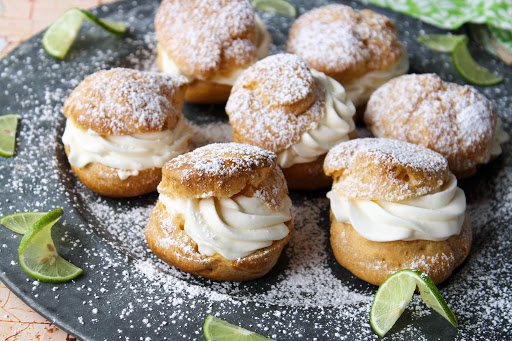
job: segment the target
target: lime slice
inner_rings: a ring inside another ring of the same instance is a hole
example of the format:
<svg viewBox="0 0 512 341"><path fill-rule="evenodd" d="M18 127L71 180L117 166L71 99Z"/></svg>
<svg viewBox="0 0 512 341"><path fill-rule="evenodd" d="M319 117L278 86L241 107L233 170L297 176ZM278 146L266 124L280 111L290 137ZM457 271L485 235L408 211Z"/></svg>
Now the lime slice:
<svg viewBox="0 0 512 341"><path fill-rule="evenodd" d="M0 224L6 227L12 231L21 234L25 234L30 227L37 221L48 213L46 212L23 212L19 213L16 213L5 216L0 219Z"/></svg>
<svg viewBox="0 0 512 341"><path fill-rule="evenodd" d="M449 321L452 325L457 326L457 321L455 316L442 297L439 291L431 279L425 274L420 271L407 269L396 272L386 279L379 288L373 301L370 314L370 323L378 335L382 337L390 330L406 308L412 297L417 285L424 301L433 309L439 313Z"/></svg>
<svg viewBox="0 0 512 341"><path fill-rule="evenodd" d="M457 319L453 312L448 306L435 285L431 278L427 275L418 271L421 280L417 280L417 285L420 292L422 298L425 303L445 318L455 327L459 326L458 325Z"/></svg>
<svg viewBox="0 0 512 341"><path fill-rule="evenodd" d="M453 62L458 72L469 82L473 84L483 86L494 85L503 81L503 77L500 76L493 73L487 69L477 64L471 56L467 47L467 41L460 41L457 45L452 53Z"/></svg>
<svg viewBox="0 0 512 341"><path fill-rule="evenodd" d="M422 35L417 38L418 42L433 50L440 52L452 52L459 43L463 41L467 41L468 39L466 35L459 35L437 34L425 34L427 35Z"/></svg>
<svg viewBox="0 0 512 341"><path fill-rule="evenodd" d="M88 20L96 24L106 30L117 35L123 35L127 28L125 24L121 22L100 19L86 11L78 8L71 8L58 18L47 30L43 37L42 42L44 48L49 54L56 58L63 59L74 41L78 33L84 19Z"/></svg>
<svg viewBox="0 0 512 341"><path fill-rule="evenodd" d="M204 329L204 333L207 341L250 341L273 340L262 336L256 333L247 330L238 326L229 323L223 320L210 315L205 319Z"/></svg>
<svg viewBox="0 0 512 341"><path fill-rule="evenodd" d="M60 218L63 214L62 208L59 208L43 216L30 227L24 236L19 247L19 260L22 267L28 274L37 279L47 282L65 282L74 279L82 273L81 269L70 263L61 257L57 252L51 237L51 228Z"/></svg>
<svg viewBox="0 0 512 341"><path fill-rule="evenodd" d="M261 11L271 12L291 17L296 17L297 11L294 5L284 0L252 0L251 3L254 9Z"/></svg>
<svg viewBox="0 0 512 341"><path fill-rule="evenodd" d="M18 119L17 114L10 114L1 116L0 117L0 155L9 157L14 155L15 145L15 138Z"/></svg>

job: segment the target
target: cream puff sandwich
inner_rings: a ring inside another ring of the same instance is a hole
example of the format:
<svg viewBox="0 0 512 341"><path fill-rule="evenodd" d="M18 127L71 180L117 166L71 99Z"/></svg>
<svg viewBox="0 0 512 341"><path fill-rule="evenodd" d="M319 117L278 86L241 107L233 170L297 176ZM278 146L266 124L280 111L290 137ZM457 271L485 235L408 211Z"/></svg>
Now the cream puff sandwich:
<svg viewBox="0 0 512 341"><path fill-rule="evenodd" d="M408 69L408 57L405 49L400 42L395 25L386 17L367 9L358 11L347 6L334 4L317 8L304 14L293 24L286 46L287 52L297 54L303 58L311 67L326 74L343 85L349 97L357 108L365 105L372 92L388 80L406 73Z"/></svg>
<svg viewBox="0 0 512 341"><path fill-rule="evenodd" d="M425 272L437 284L445 280L464 260L470 251L472 236L471 224L466 209L466 199L463 191L457 187L457 178L450 172L446 159L441 155L425 147L397 140L388 139L364 138L341 143L332 149L327 155L324 166L326 174L332 176L334 181L332 189L327 195L331 204L331 245L337 261L356 276L372 284L379 285L390 275L402 269L415 269Z"/></svg>
<svg viewBox="0 0 512 341"><path fill-rule="evenodd" d="M322 168L325 155L332 146L356 136L353 118L356 109L339 83L322 73L310 68L304 60L297 55L287 54L276 54L257 62L246 70L235 83L226 106L226 111L233 130L233 141L255 145L274 152L278 155L277 163L283 170L290 188L295 189L316 189L329 186L332 180L325 176Z"/></svg>
<svg viewBox="0 0 512 341"><path fill-rule="evenodd" d="M508 138L489 100L474 88L443 81L440 77L434 74L411 75L402 76L392 80L381 87L372 95L365 112L364 119L370 131L377 137L383 137L401 140L425 146L443 155L448 161L450 170L459 178L464 178L474 175L479 165L484 164L501 154L501 146Z"/></svg>
<svg viewBox="0 0 512 341"><path fill-rule="evenodd" d="M129 69L117 68L107 71L99 71L85 78L70 95L64 103L64 114L67 119L62 141L71 167L86 187L99 194L111 197L131 197L155 191L161 179L161 168L168 160L189 150L189 140L192 134L191 129L186 125L181 110L188 80L183 76L144 72Z"/></svg>
<svg viewBox="0 0 512 341"><path fill-rule="evenodd" d="M263 23L255 14L250 2L245 0L164 0L160 6L155 18L155 29L158 41L158 54L157 63L162 72L185 75L189 80L190 85L186 93L185 100L190 102L203 103L222 103L226 102L233 84L236 79L243 70L256 61L266 56L271 42L271 37Z"/></svg>
<svg viewBox="0 0 512 341"><path fill-rule="evenodd" d="M146 239L151 250L165 262L189 273L216 280L231 281L244 281L258 278L268 273L277 261L283 248L289 241L293 228L292 217L290 211L291 201L287 194L287 186L281 170L276 164L276 154L251 145L232 143L219 143L205 146L171 160L163 167L163 178L158 187L159 199L151 215L145 231Z"/></svg>

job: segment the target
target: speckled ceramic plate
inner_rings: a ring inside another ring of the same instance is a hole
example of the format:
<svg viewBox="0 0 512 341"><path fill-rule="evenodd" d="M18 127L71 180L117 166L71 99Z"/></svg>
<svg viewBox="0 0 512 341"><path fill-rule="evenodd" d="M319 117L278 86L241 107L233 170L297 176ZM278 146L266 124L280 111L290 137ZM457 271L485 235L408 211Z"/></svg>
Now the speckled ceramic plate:
<svg viewBox="0 0 512 341"><path fill-rule="evenodd" d="M65 61L56 61L42 50L40 34L27 41L0 62L0 92L1 114L17 113L21 116L15 158L0 158L0 215L23 211L64 209L65 216L53 229L56 246L63 256L84 269L84 275L67 284L49 284L35 281L22 271L16 258L20 237L0 227L0 279L17 295L41 314L81 340L157 340L202 339L202 325L207 315L212 314L278 340L377 339L369 324L369 310L376 288L356 278L337 264L329 246L328 202L324 192L305 193L291 192L296 231L274 270L262 279L247 283L219 283L187 275L166 265L149 252L144 240L143 230L157 194L131 199L118 200L103 198L88 191L70 171L60 140L64 126L62 104L69 93L84 77L98 70L121 66L150 70L154 63L155 37L152 23L159 1L144 0L123 2L97 8L95 14L110 19L127 21L131 30L125 38L119 39L87 24ZM511 142L507 142L503 156L479 170L476 176L460 183L468 198L468 210L473 222L474 239L473 248L467 260L439 289L458 317L460 326L456 329L416 298L388 336L394 339L505 339L510 337L512 318L512 293L510 278L512 274L511 192L512 174ZM416 20L383 9L371 7L394 20L410 55L411 73L438 72L445 80L464 83L453 68L450 55L431 52L414 41L418 34L440 32ZM185 105L185 116L196 132L195 145L216 141L229 141L231 133L222 106ZM505 82L497 86L479 89L492 101L508 132L512 124L511 70L502 63L472 46L472 52L479 62L505 76ZM259 13L273 36L272 53L282 51L293 20L275 14ZM300 14L327 1L302 1L298 6ZM362 3L346 1L352 7L363 8Z"/></svg>

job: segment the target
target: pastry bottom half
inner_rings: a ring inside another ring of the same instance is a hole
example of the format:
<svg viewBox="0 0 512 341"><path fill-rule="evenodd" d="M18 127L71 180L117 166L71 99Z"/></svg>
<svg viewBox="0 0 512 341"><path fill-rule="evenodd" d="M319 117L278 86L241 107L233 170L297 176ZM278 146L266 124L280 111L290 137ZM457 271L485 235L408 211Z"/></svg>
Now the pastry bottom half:
<svg viewBox="0 0 512 341"><path fill-rule="evenodd" d="M313 190L327 188L332 185L332 178L325 175L323 169L324 160L326 155L324 154L314 161L306 163L295 164L287 168L282 168L283 174L284 174L289 188L296 190Z"/></svg>
<svg viewBox="0 0 512 341"><path fill-rule="evenodd" d="M453 236L443 241L431 241L425 240L378 242L368 240L364 238L354 229L352 225L336 221L331 211L331 245L337 261L356 276L374 285L380 285L392 274L403 269L414 269L422 271L431 277L435 284L439 284L449 277L456 267L460 265L468 255L471 247L472 237L472 230L469 215L466 213L461 233Z"/></svg>
<svg viewBox="0 0 512 341"><path fill-rule="evenodd" d="M162 172L161 168L152 168L140 171L138 175L134 176L130 176L124 180L120 179L116 169L99 163L90 163L80 168L71 165L72 169L87 188L98 194L114 198L133 197L149 193L156 191L158 185L162 177ZM69 147L65 146L66 155L69 155Z"/></svg>
<svg viewBox="0 0 512 341"><path fill-rule="evenodd" d="M273 242L270 246L260 249L245 257L234 260L229 260L217 253L212 256L207 256L198 252L198 246L188 235L184 230L185 220L181 214L171 215L166 209L164 204L158 201L152 212L145 230L146 240L153 253L167 263L189 273L214 280L235 282L253 280L261 277L268 273L275 265L284 247L290 239L294 223L290 220L286 224L291 232L285 238Z"/></svg>
<svg viewBox="0 0 512 341"><path fill-rule="evenodd" d="M227 101L231 91L232 86L230 85L217 83L195 79L189 85L186 92L185 97L185 101L194 103L213 104L219 104L224 103ZM157 55L157 64L159 69L163 72L162 59L162 52L159 47Z"/></svg>

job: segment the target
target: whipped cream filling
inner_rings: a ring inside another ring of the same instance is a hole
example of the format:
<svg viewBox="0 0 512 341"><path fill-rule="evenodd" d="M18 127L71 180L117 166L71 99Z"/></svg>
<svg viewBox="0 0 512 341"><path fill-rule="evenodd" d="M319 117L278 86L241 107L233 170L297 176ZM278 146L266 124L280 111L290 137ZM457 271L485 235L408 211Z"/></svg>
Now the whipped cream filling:
<svg viewBox="0 0 512 341"><path fill-rule="evenodd" d="M428 240L437 241L446 240L451 236L460 234L465 217L466 201L464 192L457 186L457 179L453 175L450 180L436 192L418 197L397 202L392 202L381 200L368 200L352 199L341 195L337 192L331 191L326 194L331 203L331 209L337 221L352 225L359 234L366 239L379 242L402 240L406 241L417 240Z"/></svg>
<svg viewBox="0 0 512 341"><path fill-rule="evenodd" d="M349 139L348 134L355 129L353 117L355 113L355 108L350 99L347 95L343 86L333 79L318 71L311 69L312 76L324 87L326 96L325 101L324 115L318 123L316 127L304 133L298 142L278 154L278 164L283 168L287 168L295 164L315 161L319 156L325 154L334 146L340 142L345 141Z"/></svg>
<svg viewBox="0 0 512 341"><path fill-rule="evenodd" d="M257 61L267 56L270 44L271 44L271 36L263 23L259 17L255 14L255 21L257 32ZM163 49L161 49L162 65L163 72L167 73L184 75L190 82L198 78L193 75L188 75L183 72L168 55ZM216 76L206 81L221 84L230 85L232 86L236 80L246 68L238 68L232 72L227 76Z"/></svg>
<svg viewBox="0 0 512 341"><path fill-rule="evenodd" d="M364 75L360 78L354 80L343 85L349 97L356 107L365 104L369 99L372 93L379 87L391 79L407 73L409 66L408 55L404 48L404 52L400 60L395 64L384 70L370 72Z"/></svg>
<svg viewBox="0 0 512 341"><path fill-rule="evenodd" d="M165 206L167 211L171 214L179 213L183 215L185 219L184 229L187 234L198 246L198 252L209 257L217 253L229 260L235 260L249 255L257 250L271 245L273 241L282 239L288 235L289 230L285 223L292 219L290 209L292 204L288 195L284 198L279 211L275 211L270 208L259 198L240 195L229 198L215 198L174 199L160 193L159 199Z"/></svg>
<svg viewBox="0 0 512 341"><path fill-rule="evenodd" d="M192 132L182 118L174 129L159 132L139 133L128 135L101 135L90 129L86 131L77 127L68 118L62 140L64 144L69 147L69 153L68 160L73 167L81 168L90 163L99 163L116 169L120 179L124 180L131 176L137 176L141 170L153 168L161 168L169 160L188 151L189 142Z"/></svg>
<svg viewBox="0 0 512 341"><path fill-rule="evenodd" d="M510 137L503 129L501 120L498 118L496 122L495 132L494 132L492 149L491 154L491 156L497 156L501 154L502 152L502 144L508 141ZM487 162L490 160L490 156L489 159Z"/></svg>

